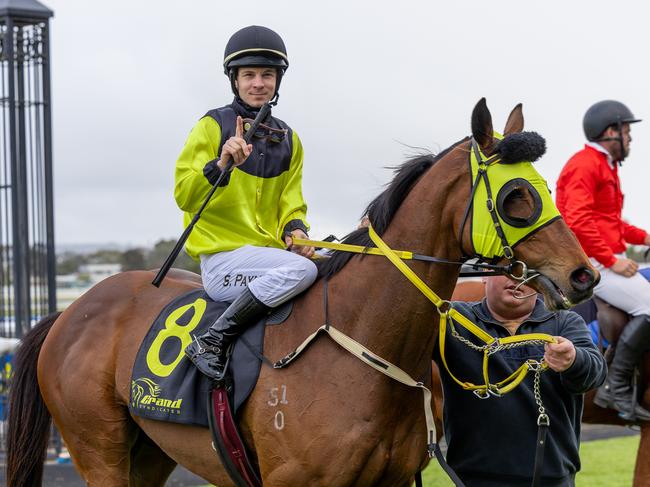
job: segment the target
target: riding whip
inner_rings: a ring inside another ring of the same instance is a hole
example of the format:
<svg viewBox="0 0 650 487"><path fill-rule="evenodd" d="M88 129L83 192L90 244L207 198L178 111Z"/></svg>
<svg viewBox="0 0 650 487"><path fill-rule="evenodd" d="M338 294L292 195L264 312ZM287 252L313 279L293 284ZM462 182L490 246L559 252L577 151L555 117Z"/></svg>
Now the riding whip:
<svg viewBox="0 0 650 487"><path fill-rule="evenodd" d="M209 192L205 200L177 242L175 246L159 270L156 276L152 282L153 286L159 287L183 247L194 227L208 203L224 178L232 169L234 160L231 158ZM252 124L246 132L243 137L246 143L249 144L253 136L262 122L269 114L271 110L271 103L265 103L260 109Z"/></svg>

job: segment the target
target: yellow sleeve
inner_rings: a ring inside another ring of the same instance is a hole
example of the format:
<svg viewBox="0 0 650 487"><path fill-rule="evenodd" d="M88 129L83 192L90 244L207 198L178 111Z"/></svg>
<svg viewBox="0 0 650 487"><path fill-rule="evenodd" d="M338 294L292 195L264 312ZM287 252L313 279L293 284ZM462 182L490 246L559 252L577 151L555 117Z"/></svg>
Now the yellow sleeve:
<svg viewBox="0 0 650 487"><path fill-rule="evenodd" d="M193 128L176 163L174 196L179 208L186 212L196 212L200 207L212 186L204 175L203 170L207 163L217 158L221 135L221 130L218 124L212 117L206 116L201 119Z"/></svg>
<svg viewBox="0 0 650 487"><path fill-rule="evenodd" d="M293 148L288 180L281 194L279 202L280 225L279 229L281 237L286 225L293 220L300 220L308 230L309 226L306 219L307 207L303 197L302 190L303 147L300 140L295 131L293 131L292 140Z"/></svg>

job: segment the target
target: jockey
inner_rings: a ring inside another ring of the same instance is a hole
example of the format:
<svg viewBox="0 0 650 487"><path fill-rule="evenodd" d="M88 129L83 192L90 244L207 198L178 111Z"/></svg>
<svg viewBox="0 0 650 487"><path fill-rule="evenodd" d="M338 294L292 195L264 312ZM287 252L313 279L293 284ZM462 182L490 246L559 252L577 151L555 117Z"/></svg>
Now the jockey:
<svg viewBox="0 0 650 487"><path fill-rule="evenodd" d="M217 381L223 379L231 346L239 334L274 308L308 288L317 277L316 265L309 259L313 254L314 248L293 245L293 238L307 238L306 206L302 193L303 149L297 134L284 122L269 115L248 145L243 138L244 130L265 103L277 104L281 79L289 64L284 42L276 32L262 26L250 26L235 32L226 45L223 65L235 97L231 104L210 111L194 126L178 159L175 172L175 201L184 212L185 224L189 223L229 161L234 163L234 171L225 177L187 241L186 250L191 257L200 261L202 278L206 291L213 300L232 303L203 336L197 337L184 351L202 373Z"/></svg>
<svg viewBox="0 0 650 487"><path fill-rule="evenodd" d="M584 148L573 156L564 166L557 183L557 206L569 227L573 230L592 263L600 272L601 280L594 290L595 295L633 316L621 334L606 384L598 392L595 401L600 407L612 407L619 411L622 418L631 421L637 420L650 421L650 413L641 407L633 396L632 378L635 367L650 344L650 283L638 272L638 264L625 256L626 243L650 245L650 237L646 231L629 224L622 219L623 194L621 190L618 172L621 163L629 153L630 136L630 125L639 121L625 105L617 101L605 100L595 104L588 109L583 120L583 128L588 141Z"/></svg>

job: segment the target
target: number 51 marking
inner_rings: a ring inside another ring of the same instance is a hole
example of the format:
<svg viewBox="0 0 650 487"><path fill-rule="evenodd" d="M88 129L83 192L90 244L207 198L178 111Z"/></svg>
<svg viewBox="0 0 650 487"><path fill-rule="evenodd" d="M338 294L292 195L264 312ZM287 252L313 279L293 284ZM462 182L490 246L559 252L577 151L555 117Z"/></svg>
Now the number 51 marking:
<svg viewBox="0 0 650 487"><path fill-rule="evenodd" d="M267 402L268 406L275 407L280 404L287 405L288 403L286 396L287 394L287 387L283 384L280 388L276 387L271 388L269 392L270 399Z"/></svg>

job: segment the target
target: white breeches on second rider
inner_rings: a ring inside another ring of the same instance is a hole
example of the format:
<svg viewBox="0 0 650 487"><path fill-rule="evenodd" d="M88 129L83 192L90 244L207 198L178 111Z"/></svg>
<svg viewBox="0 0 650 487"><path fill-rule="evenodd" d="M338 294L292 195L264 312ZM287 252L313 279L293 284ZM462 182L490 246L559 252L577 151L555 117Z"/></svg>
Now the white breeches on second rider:
<svg viewBox="0 0 650 487"><path fill-rule="evenodd" d="M601 299L633 316L646 315L650 315L650 283L643 275L638 272L629 278L616 273L601 264L592 258L591 261L594 266L600 272L601 278L599 283L594 289L594 294ZM617 254L616 258L625 258L625 254Z"/></svg>
<svg viewBox="0 0 650 487"><path fill-rule="evenodd" d="M290 251L274 248L246 245L232 251L201 256L201 272L204 287L210 298L216 301L232 302L247 286L253 295L260 301L270 307L276 307L305 290L314 282L317 276L317 267L311 260Z"/></svg>

